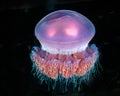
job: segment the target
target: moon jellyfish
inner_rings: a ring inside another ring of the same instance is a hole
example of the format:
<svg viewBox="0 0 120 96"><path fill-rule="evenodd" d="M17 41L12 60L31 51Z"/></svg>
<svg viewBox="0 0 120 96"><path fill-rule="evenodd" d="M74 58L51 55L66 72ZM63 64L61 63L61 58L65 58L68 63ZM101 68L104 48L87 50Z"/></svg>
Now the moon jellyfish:
<svg viewBox="0 0 120 96"><path fill-rule="evenodd" d="M95 73L95 66L97 66L97 61L99 56L99 52L98 49L95 44L89 44L89 43L94 36L95 34L95 28L93 24L88 18L81 14L77 12L69 10L59 10L49 14L42 19L38 22L35 28L35 35L37 39L40 43L42 47L36 46L34 46L31 52L30 56L33 63L33 68L34 72L39 80L40 84L44 83L43 82L47 85L49 89L63 91L61 92L65 92L72 88L75 90L80 89L80 85L82 81L88 80L89 81Z"/></svg>

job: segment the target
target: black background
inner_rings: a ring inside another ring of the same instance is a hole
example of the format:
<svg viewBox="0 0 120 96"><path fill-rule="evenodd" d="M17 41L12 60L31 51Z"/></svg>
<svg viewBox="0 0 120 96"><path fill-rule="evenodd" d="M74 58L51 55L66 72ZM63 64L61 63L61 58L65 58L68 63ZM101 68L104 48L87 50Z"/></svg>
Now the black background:
<svg viewBox="0 0 120 96"><path fill-rule="evenodd" d="M11 96L52 96L52 92L46 92L47 88L41 88L36 82L36 81L31 72L32 67L32 63L29 56L32 47L36 45L40 46L39 42L36 39L34 35L34 30L35 26L39 20L49 13L56 10L63 9L67 9L76 11L84 15L90 19L92 21L96 28L96 32L95 36L91 42L91 43L95 43L98 47L101 54L100 57L100 63L103 69L103 72L100 78L96 80L92 86L82 91L79 95L75 95L75 93L71 93L71 95L68 93L59 95L57 96L120 96L120 50L120 16L120 12L119 3L114 0L110 2L111 1L91 0L75 0L75 3L71 0L61 0L63 1L58 0L55 4L42 0L38 0L34 1L30 0L12 0L8 1L2 0L0 3L1 7L0 8L0 25L1 23L0 30L0 62L1 60L0 67L0 78L1 82L0 87L2 87L2 89L0 93L1 95L0 96L6 96L4 95Z"/></svg>

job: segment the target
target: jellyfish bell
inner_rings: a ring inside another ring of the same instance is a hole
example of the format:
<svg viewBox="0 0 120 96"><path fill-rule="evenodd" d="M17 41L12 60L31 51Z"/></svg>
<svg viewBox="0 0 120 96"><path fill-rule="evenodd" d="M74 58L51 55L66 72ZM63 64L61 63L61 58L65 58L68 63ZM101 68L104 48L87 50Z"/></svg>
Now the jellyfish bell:
<svg viewBox="0 0 120 96"><path fill-rule="evenodd" d="M69 54L77 52L80 52L86 49L88 45L88 44L93 37L95 33L95 29L94 26L91 21L81 14L74 11L66 10L60 10L51 13L46 16L41 20L38 23L35 28L35 35L41 44L42 45L42 49L50 53L57 54Z"/></svg>
<svg viewBox="0 0 120 96"><path fill-rule="evenodd" d="M89 45L90 40L94 37L95 33L95 28L93 24L88 18L77 12L69 10L59 10L54 12L53 12L44 17L43 19L38 22L35 28L35 35L42 47L42 48L37 47L35 46L31 52L30 56L32 61L33 61L34 68L38 70L36 73L38 74L38 78L39 78L41 82L43 81L47 82L51 80L63 82L70 82L74 83L75 88L78 83L78 79L82 78L81 80L87 76L86 74L89 74L94 67L99 56L98 48L97 48L95 44L93 44ZM65 90L68 85L69 84L65 83ZM58 84L54 83L54 87ZM64 80L64 81L61 80L65 79ZM47 79L50 78L49 80Z"/></svg>

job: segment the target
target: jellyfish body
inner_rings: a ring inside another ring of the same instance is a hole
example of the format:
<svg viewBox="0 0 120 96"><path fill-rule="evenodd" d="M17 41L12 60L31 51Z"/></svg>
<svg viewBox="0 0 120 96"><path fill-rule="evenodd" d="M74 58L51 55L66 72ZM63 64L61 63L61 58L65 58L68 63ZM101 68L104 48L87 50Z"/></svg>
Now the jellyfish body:
<svg viewBox="0 0 120 96"><path fill-rule="evenodd" d="M99 56L98 48L97 48L95 44L93 44L89 45L90 40L94 37L95 33L95 28L91 21L87 18L81 14L74 11L68 10L59 10L54 12L53 12L44 17L43 19L39 21L35 28L35 35L38 40L41 44L42 47L41 48L37 47L33 47L33 50L32 50L30 55L36 69L37 69L38 77L41 80L39 81L43 81L45 80L47 82L51 80L54 81L55 82L59 81L64 82L70 82L75 83L74 86L75 87L76 86L78 81L76 80L85 77L94 67L95 63ZM49 80L45 78L49 78L50 80ZM53 85L56 86L56 83ZM63 80L64 78L64 81L60 81ZM64 84L68 85L67 83ZM53 90L55 88L54 86Z"/></svg>

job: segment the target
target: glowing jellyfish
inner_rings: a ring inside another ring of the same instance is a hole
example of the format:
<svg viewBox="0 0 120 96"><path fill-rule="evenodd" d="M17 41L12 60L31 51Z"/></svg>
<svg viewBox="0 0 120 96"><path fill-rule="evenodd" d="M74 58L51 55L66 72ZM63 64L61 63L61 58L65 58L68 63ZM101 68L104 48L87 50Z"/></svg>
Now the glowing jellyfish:
<svg viewBox="0 0 120 96"><path fill-rule="evenodd" d="M81 14L74 11L68 10L59 10L49 14L39 21L35 28L35 35L38 40L41 44L42 48L37 47L33 47L33 50L32 50L30 55L33 62L33 70L34 68L41 84L44 80L48 86L51 85L53 90L58 86L59 86L63 87L60 89L65 90L69 89L70 84L74 84L73 85L74 88L78 87L79 80L80 81L84 79L82 78L87 78L87 75L90 74L91 70L94 70L94 67L99 56L98 48L94 45L96 44L89 45L90 40L94 37L95 33L95 28L91 21Z"/></svg>

